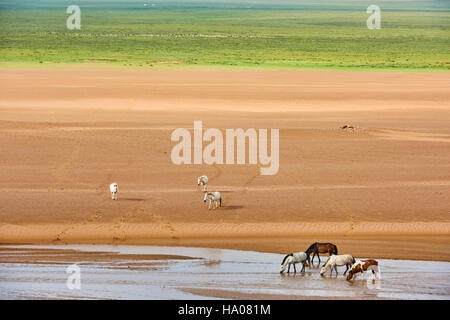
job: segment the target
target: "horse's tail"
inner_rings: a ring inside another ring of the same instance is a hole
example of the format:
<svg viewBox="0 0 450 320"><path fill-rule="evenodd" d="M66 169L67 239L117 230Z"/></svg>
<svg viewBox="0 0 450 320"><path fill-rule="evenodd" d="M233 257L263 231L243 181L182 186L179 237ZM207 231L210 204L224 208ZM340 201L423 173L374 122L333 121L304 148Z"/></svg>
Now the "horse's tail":
<svg viewBox="0 0 450 320"><path fill-rule="evenodd" d="M336 245L333 245L334 249L334 254L337 255L338 255L338 250Z"/></svg>
<svg viewBox="0 0 450 320"><path fill-rule="evenodd" d="M356 261L354 257L352 255L352 263L353 265Z"/></svg>
<svg viewBox="0 0 450 320"><path fill-rule="evenodd" d="M222 206L222 200L221 196L219 200L220 206Z"/></svg>
<svg viewBox="0 0 450 320"><path fill-rule="evenodd" d="M293 253L291 253L289 254L284 257L282 262L281 265L283 265L288 257L293 256Z"/></svg>

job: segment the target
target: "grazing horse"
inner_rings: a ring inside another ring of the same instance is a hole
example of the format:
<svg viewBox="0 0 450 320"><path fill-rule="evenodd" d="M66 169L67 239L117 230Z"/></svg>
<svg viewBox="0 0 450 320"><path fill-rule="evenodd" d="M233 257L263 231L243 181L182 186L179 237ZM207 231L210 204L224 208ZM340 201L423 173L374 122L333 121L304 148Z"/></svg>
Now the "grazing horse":
<svg viewBox="0 0 450 320"><path fill-rule="evenodd" d="M285 256L281 264L280 273L284 272L286 268L286 265L288 265L288 274L290 271L290 267L292 263L294 266L294 271L296 274L296 269L295 264L300 263L302 263L302 268L300 272L304 272L305 268L306 262L310 263L309 259L309 255L308 255L304 252L301 252L297 253L291 253Z"/></svg>
<svg viewBox="0 0 450 320"><path fill-rule="evenodd" d="M329 267L330 269L330 276L332 275L333 269L335 270L336 274L337 275L338 275L337 266L346 266L346 271L345 269L344 275L345 275L349 268L355 263L355 259L353 256L349 255L331 255L321 269L320 273L321 277L326 272Z"/></svg>
<svg viewBox="0 0 450 320"><path fill-rule="evenodd" d="M198 177L197 182L198 183L197 186L203 185L202 186L202 192L206 192L207 190L208 177L205 175L201 175L203 176Z"/></svg>
<svg viewBox="0 0 450 320"><path fill-rule="evenodd" d="M364 272L367 271L372 271L372 274L379 279L380 278L379 274L380 274L378 263L376 260L368 259L370 260L359 260L355 263L352 266L347 277L347 280L351 280L354 276L355 277L355 279L359 272L360 273L362 274L362 279L364 279Z"/></svg>
<svg viewBox="0 0 450 320"><path fill-rule="evenodd" d="M118 186L118 184L116 183L112 183L110 186L110 190L112 198L112 200L117 200Z"/></svg>
<svg viewBox="0 0 450 320"><path fill-rule="evenodd" d="M222 199L220 193L221 192L215 192L209 193L210 192L206 193L205 194L203 201L204 202L205 202L209 199L210 200L209 205L209 210L211 210L211 205L213 201L214 203L214 211L218 206L222 206Z"/></svg>
<svg viewBox="0 0 450 320"><path fill-rule="evenodd" d="M331 256L332 254L337 255L338 251L337 246L331 243L319 243L317 242L313 244L305 251L308 256L313 252L313 256L311 260L312 263L315 256L316 254L319 259L319 265L321 261L320 258L319 253L327 253Z"/></svg>

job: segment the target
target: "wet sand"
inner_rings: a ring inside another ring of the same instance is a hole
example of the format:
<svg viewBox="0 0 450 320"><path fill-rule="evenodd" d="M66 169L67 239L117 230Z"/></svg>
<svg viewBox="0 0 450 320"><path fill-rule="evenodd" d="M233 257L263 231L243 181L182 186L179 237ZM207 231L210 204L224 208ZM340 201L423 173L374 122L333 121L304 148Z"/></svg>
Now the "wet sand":
<svg viewBox="0 0 450 320"><path fill-rule="evenodd" d="M450 169L448 160L450 156L450 108L449 73L417 73L298 71L293 72L259 71L231 72L185 71L181 72L99 71L2 69L0 73L0 142L2 149L0 160L0 243L55 243L152 244L231 248L284 253L303 250L313 241L335 242L341 250L358 254L389 259L450 260ZM260 176L257 166L247 165L174 165L170 159L172 130L179 127L192 128L194 120L202 120L205 128L280 128L280 170L276 176ZM224 198L224 208L208 212L195 179L202 174L210 176L210 190L220 190ZM119 202L111 201L108 189L110 182L119 183ZM356 130L339 130L344 123L355 126Z"/></svg>
<svg viewBox="0 0 450 320"><path fill-rule="evenodd" d="M439 262L378 259L381 271L379 279L373 280L368 273L365 280L360 277L347 282L342 274L345 268L339 267L339 275L319 274L320 268L317 262L303 273L279 273L281 261L284 255L249 251L176 247L85 245L70 245L68 246L18 246L10 247L0 246L0 299L7 299L377 299L450 299L450 268L448 262ZM66 271L68 265L75 263L80 267L81 289L70 289L65 285L69 275ZM29 253L39 260L32 263L26 258Z"/></svg>
<svg viewBox="0 0 450 320"><path fill-rule="evenodd" d="M0 263L7 263L14 264L18 263L23 264L69 264L78 263L85 260L84 264L95 264L99 262L106 263L119 263L123 261L128 261L127 266L134 265L143 265L142 260L148 261L151 260L170 260L197 259L199 258L177 255L155 254L122 254L115 252L102 252L82 251L70 249L65 249L64 247L48 249L44 247L40 249L30 248L24 247L24 249L20 248L13 248L0 246ZM129 262L134 260L137 262Z"/></svg>

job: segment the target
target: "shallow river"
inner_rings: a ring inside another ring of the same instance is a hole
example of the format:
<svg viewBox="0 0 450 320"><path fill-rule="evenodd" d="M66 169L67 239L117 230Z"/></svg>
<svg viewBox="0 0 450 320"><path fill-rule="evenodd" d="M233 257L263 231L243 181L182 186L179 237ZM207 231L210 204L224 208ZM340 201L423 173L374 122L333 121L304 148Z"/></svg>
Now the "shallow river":
<svg viewBox="0 0 450 320"><path fill-rule="evenodd" d="M120 264L97 261L76 261L80 269L81 289L69 289L66 283L70 275L66 272L69 264L64 262L51 264L5 263L0 255L0 299L62 299L66 298L99 299L209 299L208 294L197 295L192 293L206 289L218 292L232 292L245 294L249 297L286 297L293 296L310 297L387 299L450 299L450 263L446 262L377 259L381 270L380 280L371 280L371 275L366 274L366 280L361 279L346 281L342 274L346 267L339 267L339 276L320 276L317 264L311 269L307 268L305 273L289 274L279 274L280 264L284 255L247 251L201 248L145 246L79 245L67 245L65 246L2 246L3 248L68 249L95 252L116 252L122 254L155 254L191 256L197 259L185 260L139 260L138 266L135 260L123 260Z"/></svg>

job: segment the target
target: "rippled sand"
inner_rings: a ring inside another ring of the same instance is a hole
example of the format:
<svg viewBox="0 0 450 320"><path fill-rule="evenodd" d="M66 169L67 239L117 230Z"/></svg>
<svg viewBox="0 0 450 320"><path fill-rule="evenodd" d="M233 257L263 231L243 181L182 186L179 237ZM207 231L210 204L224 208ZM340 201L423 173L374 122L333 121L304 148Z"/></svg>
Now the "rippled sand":
<svg viewBox="0 0 450 320"><path fill-rule="evenodd" d="M388 259L450 260L450 172L449 168L450 150L450 72L248 71L150 71L25 69L0 69L0 144L3 152L0 162L0 244L126 244L192 246L279 252L303 250L315 241L335 242L340 250ZM280 129L280 167L277 175L261 176L257 165L175 165L171 160L171 132L177 128L192 128L195 120L203 121L204 128ZM215 212L208 211L195 179L202 174L210 176L209 189L222 192L224 206ZM108 187L113 181L119 184L119 201L111 201ZM342 125L352 125L355 129L342 129Z"/></svg>

